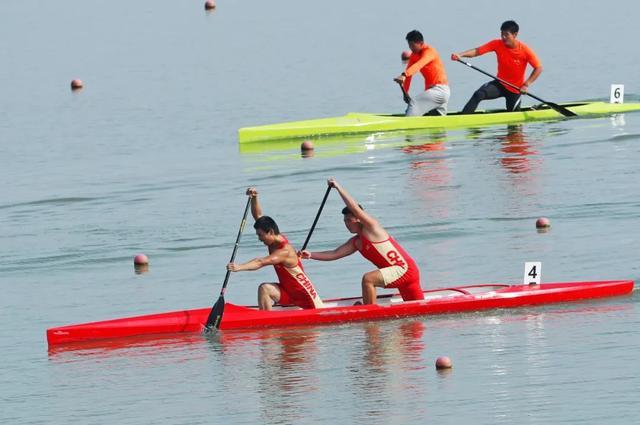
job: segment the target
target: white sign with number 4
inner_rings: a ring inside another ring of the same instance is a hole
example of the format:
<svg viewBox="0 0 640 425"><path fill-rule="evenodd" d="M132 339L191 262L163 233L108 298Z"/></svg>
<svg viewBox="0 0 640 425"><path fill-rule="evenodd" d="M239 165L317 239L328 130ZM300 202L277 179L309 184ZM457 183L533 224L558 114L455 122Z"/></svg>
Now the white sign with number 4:
<svg viewBox="0 0 640 425"><path fill-rule="evenodd" d="M620 104L624 103L624 85L622 84L611 84L610 103L615 104Z"/></svg>
<svg viewBox="0 0 640 425"><path fill-rule="evenodd" d="M539 285L541 281L541 262L525 262L524 274L523 285Z"/></svg>

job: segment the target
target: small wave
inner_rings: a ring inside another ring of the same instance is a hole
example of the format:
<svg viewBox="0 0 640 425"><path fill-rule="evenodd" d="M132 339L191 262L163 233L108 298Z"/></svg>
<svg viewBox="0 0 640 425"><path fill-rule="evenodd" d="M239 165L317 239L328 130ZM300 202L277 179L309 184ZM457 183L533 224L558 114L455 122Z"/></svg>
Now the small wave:
<svg viewBox="0 0 640 425"><path fill-rule="evenodd" d="M620 141L631 140L640 139L640 134L622 134L618 135L614 135L607 140L612 141Z"/></svg>
<svg viewBox="0 0 640 425"><path fill-rule="evenodd" d="M10 204L0 205L0 209L7 209L19 207L29 206L52 205L62 206L65 205L79 203L95 201L102 198L88 197L65 197L63 198L52 198L26 202L16 203Z"/></svg>

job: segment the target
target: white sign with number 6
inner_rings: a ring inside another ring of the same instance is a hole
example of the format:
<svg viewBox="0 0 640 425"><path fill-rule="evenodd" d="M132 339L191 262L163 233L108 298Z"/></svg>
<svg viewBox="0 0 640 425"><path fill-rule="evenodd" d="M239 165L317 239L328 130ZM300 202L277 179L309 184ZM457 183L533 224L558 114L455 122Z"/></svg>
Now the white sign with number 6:
<svg viewBox="0 0 640 425"><path fill-rule="evenodd" d="M541 281L541 262L525 262L524 274L523 285L539 285Z"/></svg>
<svg viewBox="0 0 640 425"><path fill-rule="evenodd" d="M624 85L622 84L612 84L611 87L610 99L610 103L615 104L620 104L624 103Z"/></svg>

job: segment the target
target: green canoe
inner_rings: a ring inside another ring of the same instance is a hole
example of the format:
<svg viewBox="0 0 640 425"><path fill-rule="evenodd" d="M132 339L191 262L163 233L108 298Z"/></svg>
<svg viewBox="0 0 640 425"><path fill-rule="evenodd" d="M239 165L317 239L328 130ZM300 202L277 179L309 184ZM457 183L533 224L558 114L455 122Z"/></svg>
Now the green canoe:
<svg viewBox="0 0 640 425"><path fill-rule="evenodd" d="M473 127L500 124L518 123L527 121L564 119L562 115L546 106L524 108L515 112L507 112L503 110L495 110L479 111L473 114L450 113L446 116L432 116L406 117L402 115L392 115L361 113L350 113L341 117L317 119L249 127L239 129L239 143L246 143L297 138L360 133L368 133L401 130ZM598 101L590 102L563 103L562 105L575 113L580 117L589 117L607 115L640 110L640 103L636 102L620 104L615 104Z"/></svg>

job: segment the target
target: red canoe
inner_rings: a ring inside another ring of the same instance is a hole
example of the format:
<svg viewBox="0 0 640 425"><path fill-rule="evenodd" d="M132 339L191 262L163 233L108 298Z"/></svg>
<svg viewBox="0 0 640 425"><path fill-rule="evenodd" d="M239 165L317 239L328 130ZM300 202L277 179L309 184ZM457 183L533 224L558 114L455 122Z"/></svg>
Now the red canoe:
<svg viewBox="0 0 640 425"><path fill-rule="evenodd" d="M254 307L247 307L226 303L220 328L224 330L325 324L384 319L443 313L451 313L498 308L510 308L531 305L554 303L624 295L633 292L634 280L549 283L537 285L513 285L493 284L462 286L425 291L425 300L405 302L397 295L383 295L378 297L378 305L352 305L362 298L349 298L326 300L322 309L302 310L296 307L276 307L271 311L261 311ZM47 329L47 338L49 346L67 343L144 335L192 332L202 332L211 308L202 308L126 318Z"/></svg>

